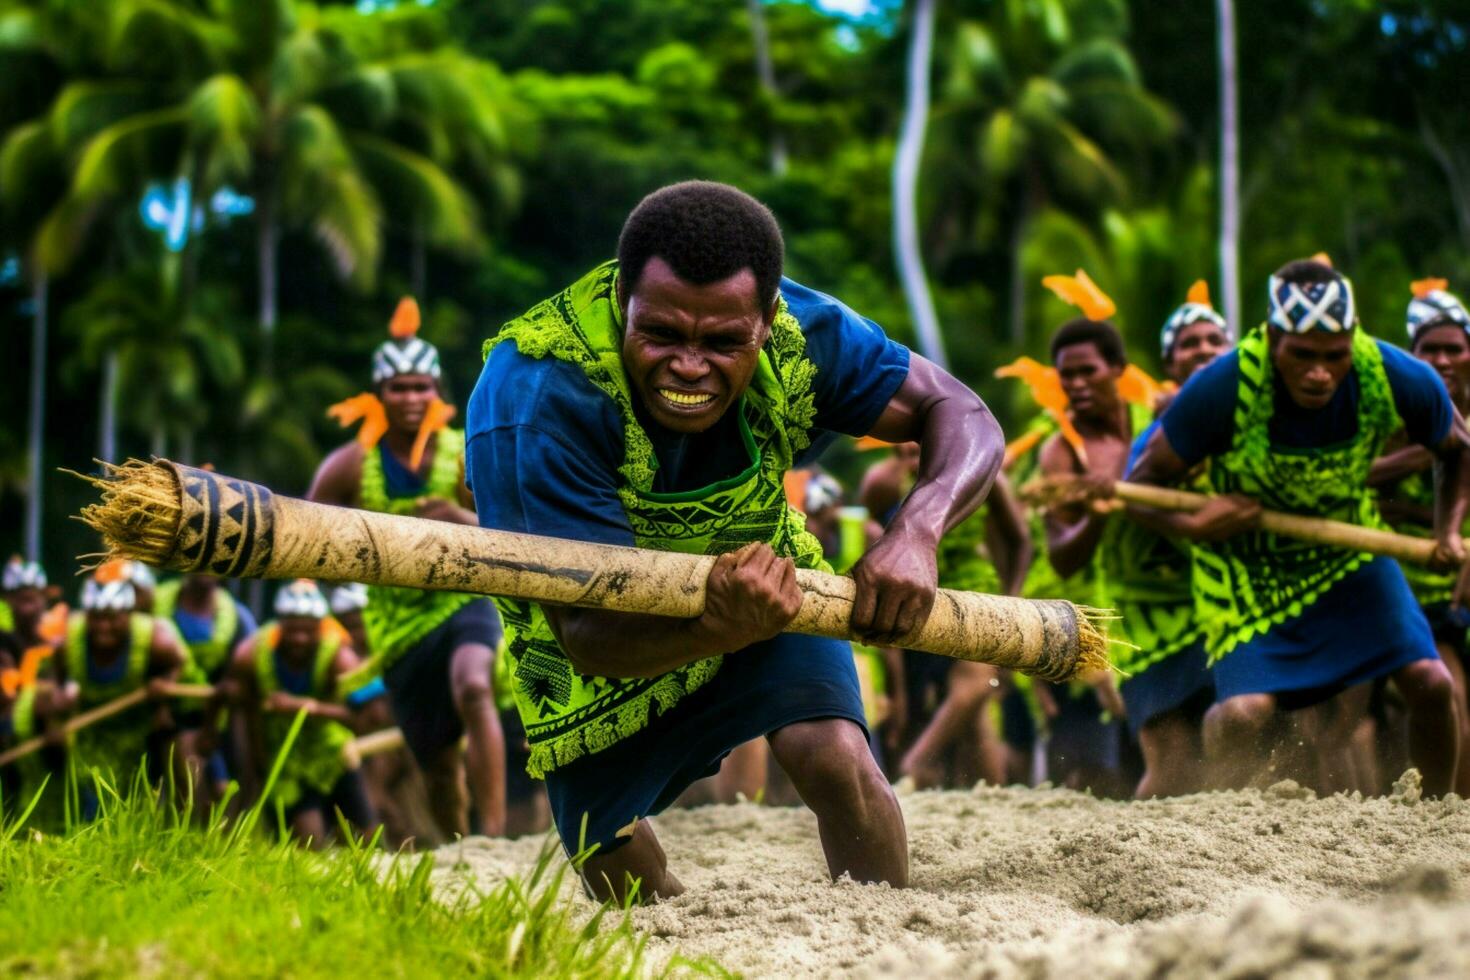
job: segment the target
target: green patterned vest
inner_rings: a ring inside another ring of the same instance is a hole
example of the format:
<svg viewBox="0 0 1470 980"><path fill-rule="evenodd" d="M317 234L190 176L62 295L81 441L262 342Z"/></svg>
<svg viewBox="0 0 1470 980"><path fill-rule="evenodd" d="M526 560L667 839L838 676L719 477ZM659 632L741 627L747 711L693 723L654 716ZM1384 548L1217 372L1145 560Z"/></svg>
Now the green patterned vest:
<svg viewBox="0 0 1470 980"><path fill-rule="evenodd" d="M388 668L408 650L477 596L449 592L368 586L369 602L363 613L364 625L371 651L364 663L352 672L348 687L357 687ZM359 503L362 508L373 511L411 516L424 496L459 502L458 491L463 481L464 434L462 430L442 429L436 435L435 452L423 492L410 497L389 497L381 455L387 449L381 445L364 452Z"/></svg>
<svg viewBox="0 0 1470 980"><path fill-rule="evenodd" d="M329 718L307 717L282 769L274 792L283 807L289 808L299 801L305 790L310 788L325 796L330 794L345 770L341 749L354 737L348 728ZM257 633L254 657L256 683L262 700L282 688L276 669L279 626L271 621ZM340 640L335 631L323 630L312 666L310 690L304 696L320 701L333 701L335 696L330 669L340 647ZM283 745L295 715L280 713L262 713L261 720L267 767L271 764Z"/></svg>
<svg viewBox="0 0 1470 980"><path fill-rule="evenodd" d="M638 547L702 554L726 553L754 541L763 541L804 568L825 567L819 542L805 530L804 516L787 505L782 481L796 454L806 447L815 413L811 383L817 368L804 356L805 340L798 323L782 301L750 387L734 410L750 463L743 472L699 490L675 493L653 491L658 464L652 443L639 422L621 358L622 322L616 295L617 267L614 261L598 267L564 291L508 324L484 346L486 357L496 344L513 340L521 354L538 360L549 356L579 366L590 383L612 400L622 421L624 449L619 495ZM561 650L538 604L497 598L506 629L516 699L531 750L527 768L534 777L608 747L644 728L652 710L661 714L714 676L723 658L704 659L653 678L619 679L580 674Z"/></svg>
<svg viewBox="0 0 1470 980"><path fill-rule="evenodd" d="M1458 572L1436 572L1417 562L1400 561L1400 565L1419 604L1426 607L1451 602ZM1432 470L1410 474L1393 487L1393 496L1397 499L1433 510L1435 499ZM1422 538L1433 538L1433 528L1416 521L1406 520L1395 524L1393 529L1399 533ZM1470 530L1470 522L1465 526Z"/></svg>
<svg viewBox="0 0 1470 980"><path fill-rule="evenodd" d="M179 634L182 646L188 653L194 669L192 672L199 681L212 681L218 679L228 664L231 653L231 642L239 626L239 613L234 601L226 590L220 588L216 590L215 606L210 635L206 640L193 643L183 642L181 630ZM161 584L156 591L154 608L156 616L173 621L183 580L175 579Z"/></svg>
<svg viewBox="0 0 1470 980"><path fill-rule="evenodd" d="M1137 674L1201 641L1204 630L1199 626L1192 589L1192 549L1189 542L1153 532L1123 515L1116 515L1102 554L1104 604L1119 616L1109 633L1126 642L1110 645L1114 666L1125 674ZM1194 474L1186 489L1208 493L1209 482L1202 468Z"/></svg>
<svg viewBox="0 0 1470 980"><path fill-rule="evenodd" d="M1264 325L1244 338L1238 348L1240 369L1231 449L1209 463L1210 489L1217 494L1238 493L1255 499L1268 509L1326 518L1371 527L1383 527L1374 494L1366 488L1369 469L1391 435L1401 427L1377 342L1360 329L1353 331L1353 368L1359 383L1357 431L1352 439L1334 446L1306 449L1273 445L1268 434L1276 397L1267 330ZM1343 578L1372 558L1369 554L1309 544L1259 530L1195 547L1192 579L1197 609L1212 661L1243 643L1297 616Z"/></svg>
<svg viewBox="0 0 1470 980"><path fill-rule="evenodd" d="M131 613L128 646L124 653L125 667L116 679L104 682L91 677L85 613L74 613L69 617L67 634L63 649L68 679L79 686L78 710L85 711L129 693L146 683L155 625L154 617L141 613ZM146 739L151 726L150 707L144 704L77 732L71 737L70 750L79 767L109 772L120 782L132 779L146 750Z"/></svg>

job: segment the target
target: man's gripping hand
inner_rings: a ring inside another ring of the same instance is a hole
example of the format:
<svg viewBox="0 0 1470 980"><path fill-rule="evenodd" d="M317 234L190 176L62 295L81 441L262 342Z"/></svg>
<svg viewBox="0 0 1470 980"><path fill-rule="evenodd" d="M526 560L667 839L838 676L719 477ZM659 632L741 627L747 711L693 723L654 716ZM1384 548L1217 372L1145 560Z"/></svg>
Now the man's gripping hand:
<svg viewBox="0 0 1470 980"><path fill-rule="evenodd" d="M796 582L795 567L790 559L779 557L766 543L753 543L717 558L707 578L705 609L699 620L698 627L708 635L720 638L726 648L736 650L774 637L784 631L800 610L804 596Z"/></svg>
<svg viewBox="0 0 1470 980"><path fill-rule="evenodd" d="M1213 496L1206 504L1189 516L1182 524L1188 538L1197 542L1218 542L1260 527L1262 508L1259 502L1251 498L1233 494Z"/></svg>
<svg viewBox="0 0 1470 980"><path fill-rule="evenodd" d="M857 587L851 622L853 629L868 642L880 646L892 645L897 639L925 622L932 608L937 590L936 542L916 532L891 527L854 567L851 573Z"/></svg>

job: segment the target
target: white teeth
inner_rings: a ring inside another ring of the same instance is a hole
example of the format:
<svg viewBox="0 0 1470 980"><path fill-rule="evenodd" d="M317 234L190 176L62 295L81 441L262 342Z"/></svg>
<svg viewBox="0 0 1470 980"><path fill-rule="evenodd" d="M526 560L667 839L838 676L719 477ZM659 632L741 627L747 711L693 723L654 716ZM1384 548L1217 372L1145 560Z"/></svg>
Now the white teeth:
<svg viewBox="0 0 1470 980"><path fill-rule="evenodd" d="M704 404L713 400L714 395L704 394L688 394L666 389L659 389L660 395L674 404L684 406L694 406Z"/></svg>

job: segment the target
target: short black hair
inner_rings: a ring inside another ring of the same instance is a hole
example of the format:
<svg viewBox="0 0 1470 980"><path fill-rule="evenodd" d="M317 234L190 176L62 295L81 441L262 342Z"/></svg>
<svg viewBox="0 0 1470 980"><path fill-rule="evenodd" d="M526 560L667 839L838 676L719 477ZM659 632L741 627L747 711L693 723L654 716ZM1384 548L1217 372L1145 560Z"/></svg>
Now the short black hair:
<svg viewBox="0 0 1470 980"><path fill-rule="evenodd" d="M1084 343L1093 343L1105 361L1111 366L1122 367L1127 366L1127 356L1122 338L1118 330L1111 322L1077 318L1062 325L1051 338L1050 354L1053 364L1062 348Z"/></svg>
<svg viewBox="0 0 1470 980"><path fill-rule="evenodd" d="M707 181L689 181L667 186L646 196L630 213L620 234L617 253L624 299L634 289L648 261L655 256L665 261L679 278L699 286L720 281L749 268L755 276L761 307L767 308L776 298L784 262L784 242L778 224L769 209L755 198L730 185Z"/></svg>
<svg viewBox="0 0 1470 980"><path fill-rule="evenodd" d="M1289 262L1276 271L1275 276L1283 281L1303 285L1307 285L1331 282L1341 277L1331 265L1316 259L1302 259Z"/></svg>

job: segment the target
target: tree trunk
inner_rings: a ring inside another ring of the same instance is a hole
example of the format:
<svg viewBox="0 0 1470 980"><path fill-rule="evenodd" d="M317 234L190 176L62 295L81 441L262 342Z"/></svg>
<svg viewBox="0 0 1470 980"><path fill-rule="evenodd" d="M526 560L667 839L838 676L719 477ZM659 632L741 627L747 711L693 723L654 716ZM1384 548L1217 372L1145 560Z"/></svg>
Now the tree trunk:
<svg viewBox="0 0 1470 980"><path fill-rule="evenodd" d="M45 269L37 267L33 273L33 326L28 445L28 489L25 519L24 546L27 560L40 561L42 514L44 505L43 486L43 448L45 413L45 379L48 307L48 277Z"/></svg>
<svg viewBox="0 0 1470 980"><path fill-rule="evenodd" d="M1012 227L1010 244L1011 260L1008 305L1008 335L1012 347L1019 351L1024 349L1026 341L1024 248L1035 209L1034 201L1036 179L1029 171L1018 204L1018 210Z"/></svg>
<svg viewBox="0 0 1470 980"><path fill-rule="evenodd" d="M154 457L163 458L167 456L167 431L161 420L155 422L152 428L150 442L150 452Z"/></svg>
<svg viewBox="0 0 1470 980"><path fill-rule="evenodd" d="M761 89L770 107L774 109L778 94L773 64L771 57L763 0L747 0L758 77ZM773 118L771 122L770 146L771 172L778 177L784 176L788 168L788 155L784 135Z"/></svg>
<svg viewBox="0 0 1470 980"><path fill-rule="evenodd" d="M1243 329L1239 273L1239 251L1240 211L1237 83L1233 0L1216 0L1219 61L1219 92L1221 127L1220 142L1220 189L1219 258L1224 314L1229 324L1238 332Z"/></svg>
<svg viewBox="0 0 1470 980"><path fill-rule="evenodd" d="M100 400L98 458L105 462L115 462L117 458L117 395L119 380L119 359L116 350L110 350L105 356L102 376Z"/></svg>
<svg viewBox="0 0 1470 980"><path fill-rule="evenodd" d="M256 204L258 212L257 253L259 288L259 307L258 320L262 336L262 375L268 379L273 378L273 366L278 297L277 290L277 258L279 231L273 190L267 183L257 196Z"/></svg>
<svg viewBox="0 0 1470 980"><path fill-rule="evenodd" d="M427 265L425 232L421 215L416 213L412 229L410 267L411 279L410 290L415 299L422 302L425 298L426 290Z"/></svg>
<svg viewBox="0 0 1470 980"><path fill-rule="evenodd" d="M921 354L943 367L947 362L937 316L924 271L918 231L917 187L929 107L929 83L936 0L915 0L911 42L908 57L905 111L893 170L894 220L894 246L904 291L914 323Z"/></svg>

